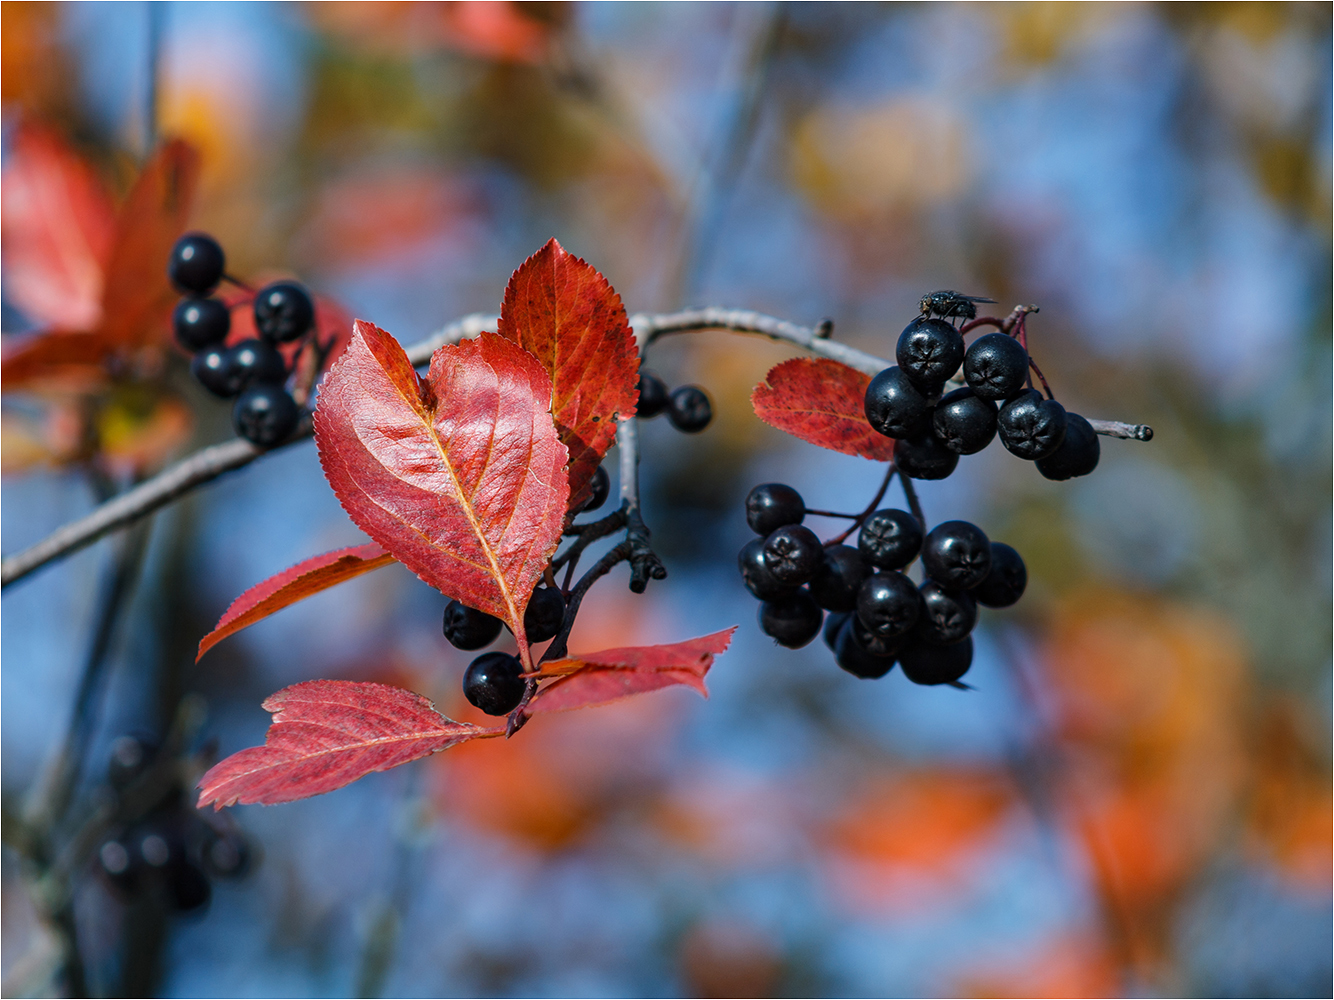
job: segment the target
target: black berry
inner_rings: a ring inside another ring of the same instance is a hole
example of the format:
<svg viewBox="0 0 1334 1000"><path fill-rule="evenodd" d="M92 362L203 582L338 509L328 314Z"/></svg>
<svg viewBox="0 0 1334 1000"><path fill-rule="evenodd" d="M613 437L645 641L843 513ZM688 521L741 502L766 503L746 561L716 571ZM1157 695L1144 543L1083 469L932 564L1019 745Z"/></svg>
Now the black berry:
<svg viewBox="0 0 1334 1000"><path fill-rule="evenodd" d="M256 339L246 339L229 348L227 366L232 378L239 379L242 386L253 383L281 384L286 380L287 372L282 355L269 343Z"/></svg>
<svg viewBox="0 0 1334 1000"><path fill-rule="evenodd" d="M921 611L921 599L916 585L903 573L892 571L871 575L862 584L857 597L856 616L871 634L886 638L905 634L917 624Z"/></svg>
<svg viewBox="0 0 1334 1000"><path fill-rule="evenodd" d="M840 631L848 620L854 616L850 613L832 613L826 616L822 632L822 638L826 646L832 651L836 650Z"/></svg>
<svg viewBox="0 0 1334 1000"><path fill-rule="evenodd" d="M912 437L926 430L930 423L930 407L927 399L898 367L891 367L881 372L872 379L867 389L864 408L868 421L876 431L891 438L902 439Z"/></svg>
<svg viewBox="0 0 1334 1000"><path fill-rule="evenodd" d="M565 600L559 588L541 587L534 590L524 616L524 629L530 643L544 642L555 637L561 629L565 612Z"/></svg>
<svg viewBox="0 0 1334 1000"><path fill-rule="evenodd" d="M867 628L858 615L853 614L847 626L859 646L872 655L878 657L893 657L913 640L913 632L908 632L890 636L879 635Z"/></svg>
<svg viewBox="0 0 1334 1000"><path fill-rule="evenodd" d="M1074 413L1068 413L1065 437L1056 450L1046 457L1037 461L1036 468L1046 478L1059 481L1089 474L1097 467L1100 456L1100 445L1097 435L1084 417Z"/></svg>
<svg viewBox="0 0 1334 1000"><path fill-rule="evenodd" d="M783 525L800 524L804 519L806 510L802 496L792 487L779 483L760 484L752 489L746 498L745 505L747 522L751 529L759 535L766 536Z"/></svg>
<svg viewBox="0 0 1334 1000"><path fill-rule="evenodd" d="M976 622L976 602L968 592L946 588L934 580L928 580L921 587L922 611L915 633L917 641L942 645L959 642L970 633Z"/></svg>
<svg viewBox="0 0 1334 1000"><path fill-rule="evenodd" d="M858 547L867 561L881 569L900 569L911 563L919 553L923 537L922 529L916 518L906 511L891 508L877 511L867 518L860 529Z"/></svg>
<svg viewBox="0 0 1334 1000"><path fill-rule="evenodd" d="M811 594L818 605L828 611L849 612L855 610L860 587L871 571L858 549L845 545L824 546L822 563L809 585Z"/></svg>
<svg viewBox="0 0 1334 1000"><path fill-rule="evenodd" d="M901 440L895 445L894 460L899 471L910 478L926 480L946 479L957 467L959 454L949 449L929 429L916 437Z"/></svg>
<svg viewBox="0 0 1334 1000"><path fill-rule="evenodd" d="M668 389L665 383L655 375L647 371L640 371L638 385L638 393L637 416L644 418L651 418L662 412L667 407L669 398Z"/></svg>
<svg viewBox="0 0 1334 1000"><path fill-rule="evenodd" d="M183 293L204 296L214 289L222 278L225 265L225 258L222 248L212 237L202 233L188 233L179 238L171 250L168 266L168 276L173 285Z"/></svg>
<svg viewBox="0 0 1334 1000"><path fill-rule="evenodd" d="M252 862L252 851L245 837L232 831L222 832L214 831L210 828L199 851L199 859L206 874L214 878L229 879L243 878L249 872Z"/></svg>
<svg viewBox="0 0 1334 1000"><path fill-rule="evenodd" d="M1060 445L1066 433L1067 413L1059 402L1046 399L1037 390L1026 390L1002 405L996 422L1003 447L1018 457L1035 461L1051 455Z"/></svg>
<svg viewBox="0 0 1334 1000"><path fill-rule="evenodd" d="M781 583L789 585L799 585L809 582L820 568L823 560L823 547L814 532L804 526L791 524L775 529L763 542L765 564L774 578Z"/></svg>
<svg viewBox="0 0 1334 1000"><path fill-rule="evenodd" d="M917 317L905 328L897 342L896 358L901 369L919 387L937 387L954 376L965 357L964 337L952 326L940 318Z"/></svg>
<svg viewBox="0 0 1334 1000"><path fill-rule="evenodd" d="M485 647L495 640L499 634L502 626L500 619L487 613L469 607L456 600L451 600L445 607L443 618L443 634L452 645L461 650L470 651Z"/></svg>
<svg viewBox="0 0 1334 1000"><path fill-rule="evenodd" d="M840 668L854 676L864 679L874 679L882 677L891 670L895 662L894 654L877 655L866 648L859 639L856 629L856 619L854 615L850 620L845 623L838 634L835 647L835 662Z"/></svg>
<svg viewBox="0 0 1334 1000"><path fill-rule="evenodd" d="M943 396L934 409L932 426L934 434L946 448L962 455L970 455L982 450L995 438L997 427L997 408L995 403L979 397L969 388L963 387Z"/></svg>
<svg viewBox="0 0 1334 1000"><path fill-rule="evenodd" d="M176 307L173 313L173 329L177 342L185 349L193 353L223 343L230 329L230 311L220 300L208 298L184 298Z"/></svg>
<svg viewBox="0 0 1334 1000"><path fill-rule="evenodd" d="M186 912L202 908L208 904L211 898L211 886L207 877L200 869L193 864L187 862L174 866L167 874L167 885L172 903L177 910Z"/></svg>
<svg viewBox="0 0 1334 1000"><path fill-rule="evenodd" d="M285 441L295 429L299 420L299 408L290 394L280 385L263 382L251 386L242 393L233 406L233 425L237 435L261 447L270 448Z"/></svg>
<svg viewBox="0 0 1334 1000"><path fill-rule="evenodd" d="M1026 566L1017 551L1005 543L991 542L991 567L986 579L971 592L979 604L994 608L1009 607L1018 601L1026 589L1027 577Z"/></svg>
<svg viewBox="0 0 1334 1000"><path fill-rule="evenodd" d="M243 379L233 371L231 364L231 353L227 348L213 347L197 353L191 363L191 372L201 385L215 395L225 398L235 397L243 386Z"/></svg>
<svg viewBox="0 0 1334 1000"><path fill-rule="evenodd" d="M820 632L824 615L808 592L799 590L789 596L773 601L762 602L759 609L759 623L762 631L780 644L788 648L799 648L806 645Z"/></svg>
<svg viewBox="0 0 1334 1000"><path fill-rule="evenodd" d="M484 653L472 661L465 673L463 680L463 691L468 701L486 714L495 716L506 715L518 706L525 688L520 661L512 655L499 652Z"/></svg>
<svg viewBox="0 0 1334 1000"><path fill-rule="evenodd" d="M968 637L957 643L942 646L925 643L916 643L903 650L898 657L904 675L912 682L922 685L934 685L955 682L964 676L971 665L973 653L972 639Z"/></svg>
<svg viewBox="0 0 1334 1000"><path fill-rule="evenodd" d="M314 306L306 289L296 282L281 281L269 285L259 291L254 300L254 315L256 327L262 337L271 342L286 343L297 339L304 335L314 323Z"/></svg>
<svg viewBox="0 0 1334 1000"><path fill-rule="evenodd" d="M795 585L784 584L778 581L769 570L764 551L764 539L756 538L747 543L741 550L738 557L738 562L744 584L753 595L761 600L773 600L788 596L796 590Z"/></svg>
<svg viewBox="0 0 1334 1000"><path fill-rule="evenodd" d="M667 413L670 421L677 429L687 433L696 433L706 429L712 418L712 407L708 396L699 386L687 385L678 388L672 392L668 402Z"/></svg>
<svg viewBox="0 0 1334 1000"><path fill-rule="evenodd" d="M979 338L969 347L963 363L965 380L978 396L991 400L1007 399L1022 390L1027 379L1029 359L1026 350L1014 338L1002 333L991 333Z"/></svg>
<svg viewBox="0 0 1334 1000"><path fill-rule="evenodd" d="M922 564L927 575L947 588L966 590L979 585L986 577L991 567L991 544L984 532L974 524L959 519L940 523L927 534L922 547Z"/></svg>
<svg viewBox="0 0 1334 1000"><path fill-rule="evenodd" d="M112 742L107 772L108 779L112 786L121 789L129 785L150 767L159 749L156 741L146 736L134 734L120 736Z"/></svg>
<svg viewBox="0 0 1334 1000"><path fill-rule="evenodd" d="M135 891L142 875L142 862L138 855L134 844L127 838L116 838L104 842L99 849L98 858L101 869L112 885L124 892L131 893Z"/></svg>
<svg viewBox="0 0 1334 1000"><path fill-rule="evenodd" d="M610 491L610 478L605 468L599 465L595 470L590 483L590 497L580 509L585 512L598 509L606 502Z"/></svg>

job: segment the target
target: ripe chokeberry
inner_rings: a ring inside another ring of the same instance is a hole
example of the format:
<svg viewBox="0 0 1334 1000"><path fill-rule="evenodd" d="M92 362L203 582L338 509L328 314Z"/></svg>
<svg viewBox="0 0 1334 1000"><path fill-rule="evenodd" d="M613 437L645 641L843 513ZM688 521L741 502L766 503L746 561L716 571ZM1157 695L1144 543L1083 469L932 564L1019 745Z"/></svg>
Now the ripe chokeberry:
<svg viewBox="0 0 1334 1000"><path fill-rule="evenodd" d="M868 517L860 529L858 546L865 559L878 568L888 570L900 569L910 564L917 556L921 548L923 534L921 526L911 514L902 510L889 508L877 511Z"/></svg>
<svg viewBox="0 0 1334 1000"><path fill-rule="evenodd" d="M862 584L857 595L856 616L871 634L886 638L906 634L917 624L921 611L921 599L916 584L901 572L891 571L871 575Z"/></svg>
<svg viewBox="0 0 1334 1000"><path fill-rule="evenodd" d="M780 645L795 649L806 645L820 632L823 621L823 613L809 593L803 590L798 590L789 596L761 603L758 614L759 622L762 631Z"/></svg>
<svg viewBox="0 0 1334 1000"><path fill-rule="evenodd" d="M940 523L928 533L923 543L922 558L923 567L928 576L947 588L965 590L975 587L985 579L991 567L991 544L984 532L974 524L959 519Z"/></svg>
<svg viewBox="0 0 1334 1000"><path fill-rule="evenodd" d="M203 233L193 232L182 235L173 246L168 263L168 276L173 285L182 293L204 296L214 289L222 279L225 266L225 257L222 249L215 239Z"/></svg>
<svg viewBox="0 0 1334 1000"><path fill-rule="evenodd" d="M609 474L603 466L599 465L595 471L590 484L591 494L583 509L586 511L597 510L605 503L609 496L610 490L610 479Z"/></svg>
<svg viewBox="0 0 1334 1000"><path fill-rule="evenodd" d="M856 629L856 619L854 615L850 620L844 623L837 636L834 650L836 664L845 671L861 679L876 679L882 677L890 671L895 664L894 654L878 655L866 648L859 639Z"/></svg>
<svg viewBox="0 0 1334 1000"><path fill-rule="evenodd" d="M959 642L969 634L976 623L977 613L975 600L968 592L946 588L934 580L927 580L920 588L922 611L914 634L919 644L923 642L941 645Z"/></svg>
<svg viewBox="0 0 1334 1000"><path fill-rule="evenodd" d="M184 298L176 307L173 313L173 332L180 346L192 353L220 344L225 340L230 328L230 311L220 300L208 298Z"/></svg>
<svg viewBox="0 0 1334 1000"><path fill-rule="evenodd" d="M265 340L277 343L286 343L302 337L313 325L315 316L314 306L308 293L302 285L289 281L280 281L271 284L260 290L255 297L253 307L256 329Z"/></svg>
<svg viewBox="0 0 1334 1000"><path fill-rule="evenodd" d="M845 623L853 617L853 613L832 613L826 616L822 632L822 638L826 646L832 651L836 650L839 634Z"/></svg>
<svg viewBox="0 0 1334 1000"><path fill-rule="evenodd" d="M1100 456L1100 444L1096 433L1086 419L1078 414L1068 412L1065 436L1055 451L1036 462L1037 469L1047 479L1059 481L1089 474L1097 467Z"/></svg>
<svg viewBox="0 0 1334 1000"><path fill-rule="evenodd" d="M503 625L500 619L485 612L471 608L456 600L451 600L445 607L442 626L444 636L452 645L461 650L470 651L485 647L497 638Z"/></svg>
<svg viewBox="0 0 1334 1000"><path fill-rule="evenodd" d="M876 431L891 438L904 439L917 435L929 427L931 414L928 400L899 367L891 367L882 371L871 380L865 395L864 411L868 421Z"/></svg>
<svg viewBox="0 0 1334 1000"><path fill-rule="evenodd" d="M779 582L770 571L765 557L764 546L764 539L756 538L748 542L741 550L738 557L738 562L744 584L753 595L763 601L773 600L788 596L795 591L796 586Z"/></svg>
<svg viewBox="0 0 1334 1000"><path fill-rule="evenodd" d="M230 398L236 396L243 386L243 381L233 371L230 363L231 351L221 347L210 347L196 354L191 363L191 372L199 383L211 393L222 398Z"/></svg>
<svg viewBox="0 0 1334 1000"><path fill-rule="evenodd" d="M774 530L763 542L765 564L772 576L780 583L799 586L810 581L819 569L823 560L823 547L814 532L801 525L789 524Z"/></svg>
<svg viewBox="0 0 1334 1000"><path fill-rule="evenodd" d="M285 441L295 429L299 420L300 410L292 397L281 385L268 382L260 382L250 386L237 399L233 409L233 425L237 435L260 447L269 448Z"/></svg>
<svg viewBox="0 0 1334 1000"><path fill-rule="evenodd" d="M858 615L854 614L847 626L859 646L875 657L894 657L902 649L912 641L913 635L912 631L890 636L879 635L867 628Z"/></svg>
<svg viewBox="0 0 1334 1000"><path fill-rule="evenodd" d="M565 601L560 589L551 587L540 587L534 590L524 615L524 629L530 643L544 642L555 637L561 629L565 612Z"/></svg>
<svg viewBox="0 0 1334 1000"><path fill-rule="evenodd" d="M1035 390L1026 390L1002 405L997 418L997 425L1001 442L1006 449L1018 457L1034 461L1047 457L1059 447L1066 433L1067 415L1062 405L1054 400L1048 400Z"/></svg>
<svg viewBox="0 0 1334 1000"><path fill-rule="evenodd" d="M495 716L506 715L517 707L524 693L525 683L521 677L522 667L519 660L512 655L500 652L484 653L472 661L465 673L463 680L463 691L468 701L486 714Z"/></svg>
<svg viewBox="0 0 1334 1000"><path fill-rule="evenodd" d="M941 384L955 375L965 357L964 338L953 326L941 319L919 316L904 329L897 342L896 357L900 368L915 385L925 388L934 387L936 392Z"/></svg>
<svg viewBox="0 0 1334 1000"><path fill-rule="evenodd" d="M691 385L679 387L671 393L668 403L667 412L670 422L679 430L688 433L697 433L705 429L712 419L712 407L708 396L701 387Z"/></svg>
<svg viewBox="0 0 1334 1000"><path fill-rule="evenodd" d="M669 392L665 383L655 375L650 372L641 370L638 381L638 401L636 415L643 418L651 418L662 412L667 407L669 399Z"/></svg>
<svg viewBox="0 0 1334 1000"><path fill-rule="evenodd" d="M902 474L914 479L935 480L947 478L958 465L959 455L945 446L928 427L926 431L912 438L901 440L895 445L894 458L896 466Z"/></svg>
<svg viewBox="0 0 1334 1000"><path fill-rule="evenodd" d="M754 487L747 496L745 506L747 522L751 529L760 535L766 536L778 528L790 524L800 524L804 519L806 511L803 498L796 490L787 485L779 483L766 483Z"/></svg>
<svg viewBox="0 0 1334 1000"><path fill-rule="evenodd" d="M288 375L283 357L272 344L260 339L248 339L239 342L230 348L228 366L234 377L241 379L241 384L263 383L282 384Z"/></svg>
<svg viewBox="0 0 1334 1000"><path fill-rule="evenodd" d="M871 571L858 549L847 545L824 546L822 563L809 585L811 594L818 605L827 610L839 612L849 612L855 610L860 587Z"/></svg>
<svg viewBox="0 0 1334 1000"><path fill-rule="evenodd" d="M897 657L905 676L914 683L921 685L935 685L956 682L966 674L971 665L973 654L973 644L970 636L950 645L935 645L928 643L915 643L904 649Z"/></svg>
<svg viewBox="0 0 1334 1000"><path fill-rule="evenodd" d="M963 361L964 377L968 384L979 397L990 400L1007 399L1022 390L1026 382L1029 362L1027 351L1011 336L998 332L982 336L969 347Z"/></svg>
<svg viewBox="0 0 1334 1000"><path fill-rule="evenodd" d="M962 455L970 455L982 450L995 438L997 427L997 408L995 403L977 396L969 387L962 387L943 396L934 409L932 426L935 437L948 449Z"/></svg>
<svg viewBox="0 0 1334 1000"><path fill-rule="evenodd" d="M994 608L1009 607L1017 602L1026 588L1027 578L1026 566L1018 552L1010 546L1003 543L991 542L991 568L986 578L971 592L979 604Z"/></svg>
<svg viewBox="0 0 1334 1000"><path fill-rule="evenodd" d="M149 737L137 734L126 734L112 741L107 771L108 780L114 788L123 789L129 785L150 767L158 751L157 742Z"/></svg>

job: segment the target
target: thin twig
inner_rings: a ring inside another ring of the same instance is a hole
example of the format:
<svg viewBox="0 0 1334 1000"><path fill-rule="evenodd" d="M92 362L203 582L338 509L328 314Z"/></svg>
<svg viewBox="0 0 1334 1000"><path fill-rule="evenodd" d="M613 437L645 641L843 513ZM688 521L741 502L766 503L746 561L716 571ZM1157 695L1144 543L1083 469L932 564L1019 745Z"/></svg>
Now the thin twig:
<svg viewBox="0 0 1334 1000"><path fill-rule="evenodd" d="M651 547L650 532L643 519L640 506L638 474L639 454L636 418L620 421L617 428L617 444L620 460L620 495L627 522L626 539L630 546L631 578L629 589L636 594L644 592L650 579L665 579L667 570Z"/></svg>
<svg viewBox="0 0 1334 1000"><path fill-rule="evenodd" d="M924 534L927 530L927 523L912 480L909 476L900 474L899 478L900 484L904 492L910 511L918 522Z"/></svg>
<svg viewBox="0 0 1334 1000"><path fill-rule="evenodd" d="M854 517L853 523L843 532L825 544L826 546L840 544L862 525L869 516L875 511L896 471L896 464L891 460L887 466L885 474L878 490L866 508L859 514ZM904 478L900 472L900 478Z"/></svg>
<svg viewBox="0 0 1334 1000"><path fill-rule="evenodd" d="M1146 442L1152 440L1154 436L1154 432L1151 426L1143 424L1131 424L1118 421L1096 420L1089 418L1088 422L1097 434L1117 438L1135 440Z"/></svg>

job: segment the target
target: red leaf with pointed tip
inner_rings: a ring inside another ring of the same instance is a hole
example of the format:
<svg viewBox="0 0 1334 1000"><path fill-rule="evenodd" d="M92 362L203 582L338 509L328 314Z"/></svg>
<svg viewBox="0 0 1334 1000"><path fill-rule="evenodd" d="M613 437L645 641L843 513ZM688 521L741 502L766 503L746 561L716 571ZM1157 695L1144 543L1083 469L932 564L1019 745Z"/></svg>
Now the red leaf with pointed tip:
<svg viewBox="0 0 1334 1000"><path fill-rule="evenodd" d="M199 642L196 663L211 648L223 639L309 596L396 561L384 548L374 542L362 545L335 550L306 560L250 588L232 602L213 630Z"/></svg>
<svg viewBox="0 0 1334 1000"><path fill-rule="evenodd" d="M371 324L357 320L350 345L325 378L314 418L316 440L326 477L354 523L425 581L451 598L500 618L512 628L527 663L523 612L560 539L568 498L567 451L558 439L550 411L551 382L540 364L525 350L492 333L435 352L426 379L420 381L402 348L390 335Z"/></svg>
<svg viewBox="0 0 1334 1000"><path fill-rule="evenodd" d="M562 442L569 448L571 501L577 503L588 497L592 476L615 437L617 416L632 417L637 405L638 353L626 313L618 294L595 268L564 250L554 238L515 271L506 288L497 331L524 348L539 360L551 377L553 388L553 412Z"/></svg>
<svg viewBox="0 0 1334 1000"><path fill-rule="evenodd" d="M865 393L870 381L869 376L837 361L829 359L794 358L775 366L752 394L752 405L757 416L765 422L805 441L828 449L877 461L889 461L893 456L893 441L875 431L865 417Z"/></svg>
<svg viewBox="0 0 1334 1000"><path fill-rule="evenodd" d="M428 699L404 689L375 683L317 680L290 686L267 698L262 706L274 716L263 746L245 749L216 764L200 780L199 807L212 803L217 809L238 803L276 804L334 791L369 773L390 769L474 738L503 735L504 727L484 728L451 720L438 713Z"/></svg>
<svg viewBox="0 0 1334 1000"><path fill-rule="evenodd" d="M679 684L690 687L707 697L704 678L715 656L727 650L734 628L669 645L612 649L544 663L538 678L555 677L539 689L527 708L529 714L569 710L593 706Z"/></svg>

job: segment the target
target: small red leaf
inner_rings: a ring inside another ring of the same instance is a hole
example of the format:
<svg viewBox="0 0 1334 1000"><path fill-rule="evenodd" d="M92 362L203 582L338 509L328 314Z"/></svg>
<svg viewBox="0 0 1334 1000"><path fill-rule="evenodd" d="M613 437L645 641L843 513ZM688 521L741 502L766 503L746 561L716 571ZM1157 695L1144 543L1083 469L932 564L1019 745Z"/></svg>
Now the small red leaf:
<svg viewBox="0 0 1334 1000"><path fill-rule="evenodd" d="M553 387L553 413L562 443L569 449L571 502L586 498L594 472L615 437L617 416L633 416L637 403L638 351L619 295L596 269L564 250L554 238L515 271L506 288L497 332L532 353L549 373Z"/></svg>
<svg viewBox="0 0 1334 1000"><path fill-rule="evenodd" d="M528 655L523 612L560 539L568 499L567 452L557 437L550 411L551 392L549 376L528 352L493 333L437 350L424 383L395 339L373 325L357 320L350 345L325 379L314 418L317 446L327 479L355 524L433 587L469 606L497 616L511 626L526 664Z"/></svg>
<svg viewBox="0 0 1334 1000"><path fill-rule="evenodd" d="M484 728L451 720L438 713L428 699L404 689L375 683L317 680L290 686L267 698L262 707L274 715L263 746L245 749L216 764L200 780L199 807L212 803L217 809L238 803L276 804L334 791L369 773L390 769L471 739L503 735L504 727Z"/></svg>
<svg viewBox="0 0 1334 1000"><path fill-rule="evenodd" d="M805 441L828 449L877 461L892 460L894 441L874 431L864 415L864 399L871 377L842 363L829 359L794 358L775 366L752 394L752 405L757 416L765 422Z"/></svg>
<svg viewBox="0 0 1334 1000"><path fill-rule="evenodd" d="M221 640L253 624L298 601L360 575L393 563L396 559L375 542L359 546L344 548L310 558L248 589L231 604L212 631L205 636L199 644L196 661Z"/></svg>
<svg viewBox="0 0 1334 1000"><path fill-rule="evenodd" d="M673 644L614 649L571 657L544 664L538 678L555 677L539 689L527 708L529 714L569 710L593 706L679 684L691 687L707 697L704 679L715 656L727 650L734 628Z"/></svg>

